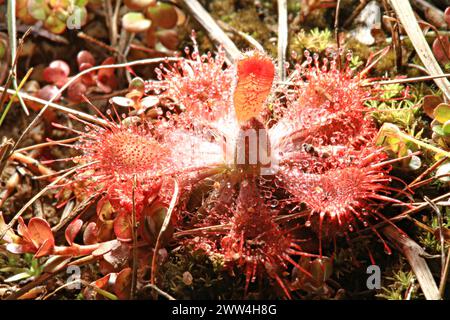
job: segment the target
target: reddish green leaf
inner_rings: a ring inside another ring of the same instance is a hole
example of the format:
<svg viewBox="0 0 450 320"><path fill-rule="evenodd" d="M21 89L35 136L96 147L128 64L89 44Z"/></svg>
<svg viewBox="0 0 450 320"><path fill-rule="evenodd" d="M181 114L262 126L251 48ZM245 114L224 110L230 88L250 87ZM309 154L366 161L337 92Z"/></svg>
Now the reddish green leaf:
<svg viewBox="0 0 450 320"><path fill-rule="evenodd" d="M423 105L423 109L426 114L431 118L434 119L434 115L433 113L435 108L441 103L442 103L442 99L438 96L432 95L428 95L424 97Z"/></svg>
<svg viewBox="0 0 450 320"><path fill-rule="evenodd" d="M138 10L143 9L148 6L156 3L156 0L124 0L125 5L130 9L133 10Z"/></svg>
<svg viewBox="0 0 450 320"><path fill-rule="evenodd" d="M46 220L36 217L30 219L28 225L28 229L33 242L37 249L47 241L46 247L54 247L54 237L50 226Z"/></svg>
<svg viewBox="0 0 450 320"><path fill-rule="evenodd" d="M98 234L98 230L97 226L95 222L90 222L87 226L83 234L83 242L88 245L91 244L97 243L98 241L98 237L97 239Z"/></svg>
<svg viewBox="0 0 450 320"><path fill-rule="evenodd" d="M157 33L158 40L168 49L171 50L175 50L178 48L179 42L179 38L178 33L174 30L159 30Z"/></svg>
<svg viewBox="0 0 450 320"><path fill-rule="evenodd" d="M117 238L118 239L122 241L131 241L132 237L132 232L131 217L130 213L126 211L123 211L119 213L119 215L115 218L114 223L114 232Z"/></svg>
<svg viewBox="0 0 450 320"><path fill-rule="evenodd" d="M81 50L77 55L77 61L79 68L82 64L86 63L91 65L91 66L95 65L95 60L93 56L90 52L86 50Z"/></svg>
<svg viewBox="0 0 450 320"><path fill-rule="evenodd" d="M114 286L114 293L121 299L125 300L129 299L130 295L131 286L132 274L132 269L130 268L126 268L124 269L118 273Z"/></svg>
<svg viewBox="0 0 450 320"><path fill-rule="evenodd" d="M178 15L176 9L172 5L165 3L159 2L153 6L149 6L145 12L147 17L154 23L158 26L165 29L170 29L174 28L177 24L178 20Z"/></svg>
<svg viewBox="0 0 450 320"><path fill-rule="evenodd" d="M83 225L83 221L79 219L75 219L68 225L65 231L65 235L66 241L70 244L68 245L72 245L75 238L81 229Z"/></svg>

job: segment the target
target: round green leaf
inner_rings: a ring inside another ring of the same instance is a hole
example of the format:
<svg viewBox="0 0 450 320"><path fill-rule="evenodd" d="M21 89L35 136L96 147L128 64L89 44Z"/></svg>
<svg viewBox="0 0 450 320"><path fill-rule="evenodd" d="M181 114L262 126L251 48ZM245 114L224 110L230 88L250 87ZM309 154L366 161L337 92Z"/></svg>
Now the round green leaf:
<svg viewBox="0 0 450 320"><path fill-rule="evenodd" d="M45 0L29 0L28 3L27 8L29 13L34 19L43 21L44 20L45 20L50 12L50 9L47 4Z"/></svg>
<svg viewBox="0 0 450 320"><path fill-rule="evenodd" d="M5 56L7 49L7 44L5 40L1 39L0 40L0 60L2 60Z"/></svg>
<svg viewBox="0 0 450 320"><path fill-rule="evenodd" d="M442 126L440 125L435 125L433 126L432 127L432 131L436 133L441 136L444 136L444 131Z"/></svg>
<svg viewBox="0 0 450 320"><path fill-rule="evenodd" d="M145 82L143 79L139 77L134 77L136 78L132 79L129 85L129 91L137 91L144 95L145 91Z"/></svg>
<svg viewBox="0 0 450 320"><path fill-rule="evenodd" d="M148 29L151 25L151 21L145 18L143 14L142 13L134 12L130 12L126 14L125 14L122 19L122 23L125 29L129 32L135 33L142 32Z"/></svg>
<svg viewBox="0 0 450 320"><path fill-rule="evenodd" d="M444 135L446 136L450 136L450 120L447 120L442 127Z"/></svg>
<svg viewBox="0 0 450 320"><path fill-rule="evenodd" d="M435 108L435 109L433 113L436 120L441 123L445 123L446 121L450 120L450 107L448 104L442 103Z"/></svg>

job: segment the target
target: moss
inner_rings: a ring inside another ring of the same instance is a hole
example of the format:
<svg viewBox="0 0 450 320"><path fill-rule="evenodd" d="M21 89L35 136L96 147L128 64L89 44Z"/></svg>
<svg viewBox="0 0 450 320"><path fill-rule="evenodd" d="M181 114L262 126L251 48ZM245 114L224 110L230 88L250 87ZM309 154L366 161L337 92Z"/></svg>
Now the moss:
<svg viewBox="0 0 450 320"><path fill-rule="evenodd" d="M221 268L221 264L214 261L201 251L193 252L187 248L184 248L179 251L171 254L168 261L161 267L162 281L162 287L169 293L178 299L238 299L243 297L244 293L244 284L239 277L233 278ZM186 281L186 274L187 272L192 276L191 281Z"/></svg>
<svg viewBox="0 0 450 320"><path fill-rule="evenodd" d="M421 230L419 234L419 240L420 244L424 247L427 252L431 254L441 254L441 247L440 240L433 234L425 230ZM447 207L442 210L443 218L444 218L443 223L443 228L450 228L450 209ZM438 230L439 226L438 218L436 214L433 214L431 219L427 219L427 225L434 230Z"/></svg>
<svg viewBox="0 0 450 320"><path fill-rule="evenodd" d="M399 265L395 266L389 271L391 275L385 277L383 282L385 283L377 297L389 300L410 300L420 299L421 295L418 283L412 271L408 270L403 270L407 268L401 262Z"/></svg>
<svg viewBox="0 0 450 320"><path fill-rule="evenodd" d="M306 31L303 29L299 32L295 34L291 35L290 46L290 50L298 53L302 53L306 49L313 52L323 52L327 48L334 46L334 41L332 33L329 29L320 30L319 28L315 28L309 31Z"/></svg>

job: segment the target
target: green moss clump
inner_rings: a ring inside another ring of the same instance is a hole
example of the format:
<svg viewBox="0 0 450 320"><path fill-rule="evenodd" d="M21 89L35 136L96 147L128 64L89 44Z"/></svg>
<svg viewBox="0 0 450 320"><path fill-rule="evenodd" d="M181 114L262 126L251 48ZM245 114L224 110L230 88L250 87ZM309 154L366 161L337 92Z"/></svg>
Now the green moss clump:
<svg viewBox="0 0 450 320"><path fill-rule="evenodd" d="M162 266L160 271L162 276L161 283L162 288L177 299L241 299L244 295L244 280L239 277L233 277L223 269L223 265L216 259L212 259L206 255L203 251L192 251L187 248L184 248L176 252L171 253L167 262Z"/></svg>
<svg viewBox="0 0 450 320"><path fill-rule="evenodd" d="M315 52L321 53L326 49L334 46L334 41L332 32L328 29L320 30L319 28L315 28L309 31L306 31L303 29L299 32L291 36L290 47L291 51L302 53L306 49L310 51Z"/></svg>

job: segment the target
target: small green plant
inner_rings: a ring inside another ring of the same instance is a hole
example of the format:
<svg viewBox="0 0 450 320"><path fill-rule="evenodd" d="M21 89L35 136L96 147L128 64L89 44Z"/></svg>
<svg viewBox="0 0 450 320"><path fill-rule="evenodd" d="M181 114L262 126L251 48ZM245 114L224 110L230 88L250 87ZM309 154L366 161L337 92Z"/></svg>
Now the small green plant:
<svg viewBox="0 0 450 320"><path fill-rule="evenodd" d="M367 102L368 106L375 110L372 115L377 121L380 124L387 122L395 124L404 129L410 129L416 121L418 112L420 108L420 98L412 95L405 99L404 97L406 92L405 87L399 84L393 84L389 85L382 86L382 93L379 100L372 100Z"/></svg>
<svg viewBox="0 0 450 320"><path fill-rule="evenodd" d="M381 287L381 293L378 294L377 297L389 300L407 300L416 299L420 296L417 291L418 287L414 274L410 271L406 272L400 269L399 271L395 272L392 277L386 277L385 279L391 282L393 282L386 287Z"/></svg>
<svg viewBox="0 0 450 320"><path fill-rule="evenodd" d="M39 259L34 257L32 254L24 254L23 259L18 261L14 255L8 255L8 267L0 268L0 273L10 273L14 274L3 281L6 283L15 282L30 278L36 278L42 273L43 267L39 262Z"/></svg>
<svg viewBox="0 0 450 320"><path fill-rule="evenodd" d="M303 28L292 40L291 50L301 52L305 49L314 52L322 52L326 49L330 47L334 46L334 41L332 33L329 29L320 30L318 27L306 32Z"/></svg>

